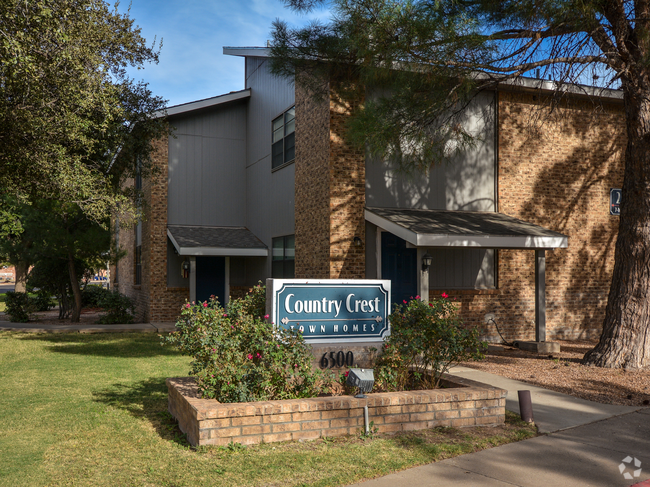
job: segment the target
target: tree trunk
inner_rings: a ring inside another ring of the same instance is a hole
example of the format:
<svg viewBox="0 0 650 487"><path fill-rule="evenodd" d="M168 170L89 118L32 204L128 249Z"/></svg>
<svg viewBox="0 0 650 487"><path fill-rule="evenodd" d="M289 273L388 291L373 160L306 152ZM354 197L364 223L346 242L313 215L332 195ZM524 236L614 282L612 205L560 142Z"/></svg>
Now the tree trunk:
<svg viewBox="0 0 650 487"><path fill-rule="evenodd" d="M625 110L628 140L625 157L625 166L618 237L616 243L614 268L602 334L598 345L584 356L583 364L612 368L638 368L650 366L650 133L650 89L641 89L638 85L647 85L647 75L645 81L640 77L634 80L635 86L630 87L631 81L623 82L625 97Z"/></svg>
<svg viewBox="0 0 650 487"><path fill-rule="evenodd" d="M74 305L73 310L71 316L71 322L80 322L80 315L82 304L81 291L79 286L79 282L77 278L73 255L70 252L68 255L68 264L70 279L70 283L72 288L74 299Z"/></svg>
<svg viewBox="0 0 650 487"><path fill-rule="evenodd" d="M15 265L15 292L26 293L26 284L27 276L29 265L27 262L16 262Z"/></svg>

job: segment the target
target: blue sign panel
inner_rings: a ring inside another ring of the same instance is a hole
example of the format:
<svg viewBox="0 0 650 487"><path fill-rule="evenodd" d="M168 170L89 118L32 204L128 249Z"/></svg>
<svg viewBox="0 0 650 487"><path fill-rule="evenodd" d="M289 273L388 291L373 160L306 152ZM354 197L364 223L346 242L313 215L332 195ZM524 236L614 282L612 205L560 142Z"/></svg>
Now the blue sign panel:
<svg viewBox="0 0 650 487"><path fill-rule="evenodd" d="M272 299L272 322L277 326L300 331L307 341L314 343L325 343L359 341L382 341L384 336L388 335L390 330L387 317L390 313L390 280L322 280L268 279L267 284L267 302Z"/></svg>
<svg viewBox="0 0 650 487"><path fill-rule="evenodd" d="M610 189L610 215L620 216L620 206L622 194L622 189Z"/></svg>

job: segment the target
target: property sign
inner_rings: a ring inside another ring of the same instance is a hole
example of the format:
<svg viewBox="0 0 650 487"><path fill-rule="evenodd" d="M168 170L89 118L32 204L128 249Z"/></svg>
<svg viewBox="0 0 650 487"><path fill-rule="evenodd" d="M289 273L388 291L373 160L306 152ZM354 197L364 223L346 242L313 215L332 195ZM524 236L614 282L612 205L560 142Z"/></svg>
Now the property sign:
<svg viewBox="0 0 650 487"><path fill-rule="evenodd" d="M620 206L622 194L622 189L610 189L610 215L620 216Z"/></svg>
<svg viewBox="0 0 650 487"><path fill-rule="evenodd" d="M267 279L267 308L272 322L277 326L300 331L309 343L335 343L381 341L390 333L388 318L391 300L390 292L391 280L313 280L291 279Z"/></svg>

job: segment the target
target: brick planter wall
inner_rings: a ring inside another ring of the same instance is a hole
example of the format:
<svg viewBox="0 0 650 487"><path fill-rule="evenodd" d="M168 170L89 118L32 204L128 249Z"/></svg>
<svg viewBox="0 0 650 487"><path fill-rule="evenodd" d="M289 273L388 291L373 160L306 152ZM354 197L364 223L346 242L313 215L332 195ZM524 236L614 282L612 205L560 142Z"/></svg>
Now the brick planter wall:
<svg viewBox="0 0 650 487"><path fill-rule="evenodd" d="M477 382L446 375L443 389L390 393L372 393L365 399L357 399L351 396L343 396L306 399L222 404L215 400L199 398L197 385L192 378L167 378L169 394L169 411L179 422L180 429L186 434L191 445L225 445L231 442L251 444L351 435L364 429L363 406L368 405L370 419L381 433L426 429L440 426L459 427L503 424L505 420L505 404L507 391Z"/></svg>

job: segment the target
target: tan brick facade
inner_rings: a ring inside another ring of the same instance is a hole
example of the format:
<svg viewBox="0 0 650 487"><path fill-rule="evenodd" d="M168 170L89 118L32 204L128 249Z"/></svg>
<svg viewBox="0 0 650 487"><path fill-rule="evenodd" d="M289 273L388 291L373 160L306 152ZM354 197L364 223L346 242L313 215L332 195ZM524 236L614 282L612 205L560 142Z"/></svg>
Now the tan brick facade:
<svg viewBox="0 0 650 487"><path fill-rule="evenodd" d="M614 249L618 228L618 217L609 215L609 189L622 187L624 153L626 142L622 105L599 105L594 101L566 100L549 115L538 95L507 92L499 92L498 185L499 212L569 235L569 248L546 252L546 284L547 338L570 338L596 337L600 334L613 269ZM498 337L494 324L485 325L485 314L493 313L501 331L510 339L534 339L534 251L516 250L499 250L498 255L498 289L487 291L445 292L461 301L461 313L466 323L479 327L490 337ZM430 293L433 297L446 290L436 290Z"/></svg>
<svg viewBox="0 0 650 487"><path fill-rule="evenodd" d="M181 306L189 297L189 288L167 288L167 216L168 142L166 138L154 142L155 148L152 156L154 165L158 168L158 172L150 178L143 180L144 197L147 202L145 219L142 223L142 252L141 285L135 285L135 264L134 260L135 244L135 236L134 229L121 229L119 237L120 249L126 251L126 256L119 261L118 282L113 287L135 300L138 320L145 322L162 322L175 321L179 314ZM110 273L114 280L114 272Z"/></svg>
<svg viewBox="0 0 650 487"><path fill-rule="evenodd" d="M333 97L329 103L316 100L296 83L296 140L295 195L296 277L307 278L365 278L365 223L363 211L365 204L365 157L362 151L354 150L343 139L343 126L351 108ZM354 237L359 237L362 246L354 246Z"/></svg>
<svg viewBox="0 0 650 487"><path fill-rule="evenodd" d="M180 429L186 434L191 445L226 445L230 443L252 444L296 440L308 440L326 437L352 435L364 430L364 405L368 406L369 418L380 433L392 433L440 427L460 427L498 425L505 422L505 400L507 391L477 382L448 375L442 389L370 394L364 400L349 396L325 397L304 399L239 403L220 403L216 400L199 398L197 387L192 378L167 379L169 412L178 420Z"/></svg>

